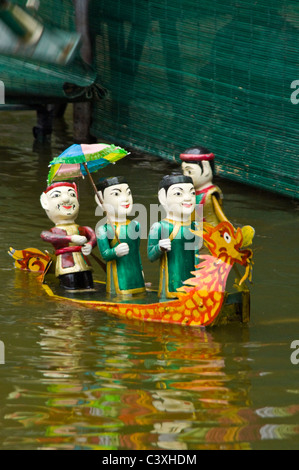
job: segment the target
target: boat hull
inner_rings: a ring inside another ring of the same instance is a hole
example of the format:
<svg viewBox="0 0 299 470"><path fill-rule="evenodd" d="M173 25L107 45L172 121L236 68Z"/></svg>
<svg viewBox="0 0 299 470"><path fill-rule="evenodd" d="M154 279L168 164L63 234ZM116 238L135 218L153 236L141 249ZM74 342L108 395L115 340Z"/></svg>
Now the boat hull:
<svg viewBox="0 0 299 470"><path fill-rule="evenodd" d="M211 322L205 323L185 321L179 314L180 301L175 300L160 302L156 291L148 290L144 295L123 298L107 295L105 288L105 283L95 281L95 290L76 292L67 292L59 287L56 282L42 284L43 288L47 295L54 299L55 301L73 303L85 308L92 309L99 312L104 312L128 319L138 320L148 322L155 322L177 324L184 326L211 327L225 325L236 322L241 323L248 323L250 320L250 292L245 290L233 293L224 293L223 302L221 307Z"/></svg>

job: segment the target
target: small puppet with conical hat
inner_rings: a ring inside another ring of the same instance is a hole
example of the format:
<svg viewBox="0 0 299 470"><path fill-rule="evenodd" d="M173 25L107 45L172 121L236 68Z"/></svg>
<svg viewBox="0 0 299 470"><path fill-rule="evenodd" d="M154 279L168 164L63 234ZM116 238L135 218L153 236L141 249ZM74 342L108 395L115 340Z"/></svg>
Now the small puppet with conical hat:
<svg viewBox="0 0 299 470"><path fill-rule="evenodd" d="M148 239L148 259L153 262L159 259L160 263L159 296L161 299L166 298L175 298L177 289L183 286L184 281L190 278L198 261L196 256L199 251L199 239L190 231L196 229L196 222L191 220L195 207L195 191L192 178L176 173L164 177L160 183L158 196L160 203L166 211L166 218L161 221L154 224L151 228Z"/></svg>
<svg viewBox="0 0 299 470"><path fill-rule="evenodd" d="M184 151L180 156L182 163L182 170L185 175L192 178L196 192L196 206L203 205L203 221L215 227L221 222L228 220L223 210L223 194L220 188L213 183L215 155L206 148L201 146L194 146ZM251 226L242 226L243 240L243 246L249 246L252 242L255 231Z"/></svg>
<svg viewBox="0 0 299 470"><path fill-rule="evenodd" d="M56 260L55 273L60 280L61 287L69 290L93 289L93 283L92 268L87 257L96 245L96 237L94 231L89 227L85 226L81 226L75 223L79 213L79 204L77 187L75 183L65 182L51 184L42 194L40 200L42 206L49 218L56 225L48 231L42 231L41 238L45 241L51 243L55 249Z"/></svg>
<svg viewBox="0 0 299 470"><path fill-rule="evenodd" d="M96 230L97 242L100 253L103 259L107 262L106 283L106 289L108 294L127 295L142 294L145 290L145 285L140 253L140 229L139 222L129 220L128 216L132 212L133 204L132 194L129 185L124 177L119 176L100 180L97 185L98 194L95 198L97 203L104 211L107 215L107 222L98 226Z"/></svg>

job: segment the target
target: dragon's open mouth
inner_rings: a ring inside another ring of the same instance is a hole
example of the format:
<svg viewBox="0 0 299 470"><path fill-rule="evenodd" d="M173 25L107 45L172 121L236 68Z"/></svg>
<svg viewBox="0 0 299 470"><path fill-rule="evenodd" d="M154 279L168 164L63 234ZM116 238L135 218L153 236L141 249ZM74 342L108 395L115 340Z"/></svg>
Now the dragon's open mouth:
<svg viewBox="0 0 299 470"><path fill-rule="evenodd" d="M234 258L234 261L239 264L245 267L245 271L244 276L240 279L239 283L240 287L248 278L250 282L252 278L252 276L253 260L252 262L253 253L250 249L242 250L240 248L236 251L238 251L240 255L240 258Z"/></svg>

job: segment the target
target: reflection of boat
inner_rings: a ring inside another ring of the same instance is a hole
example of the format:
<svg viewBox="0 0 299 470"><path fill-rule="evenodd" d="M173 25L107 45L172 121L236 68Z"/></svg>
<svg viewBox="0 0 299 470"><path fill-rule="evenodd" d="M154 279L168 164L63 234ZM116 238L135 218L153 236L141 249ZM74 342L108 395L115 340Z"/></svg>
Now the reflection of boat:
<svg viewBox="0 0 299 470"><path fill-rule="evenodd" d="M149 291L138 297L113 297L106 294L105 284L96 282L96 288L92 291L66 291L61 289L56 282L52 282L52 277L48 268L52 258L46 253L31 249L18 251L11 249L10 253L16 261L16 266L23 270L41 272L40 280L46 293L56 300L72 302L79 304L85 307L110 313L130 319L155 322L178 324L186 326L211 326L228 323L234 321L248 322L250 317L250 293L244 282L250 274L252 255L251 250L242 249L243 236L240 229L235 230L229 222L223 222L214 228L204 223L204 234L196 233L202 236L212 255L200 255L201 261L197 267L193 277L185 282L185 286L178 289L177 299L159 300L155 291ZM229 273L235 263L246 267L246 272L244 276L239 282L235 293L226 293L226 286Z"/></svg>

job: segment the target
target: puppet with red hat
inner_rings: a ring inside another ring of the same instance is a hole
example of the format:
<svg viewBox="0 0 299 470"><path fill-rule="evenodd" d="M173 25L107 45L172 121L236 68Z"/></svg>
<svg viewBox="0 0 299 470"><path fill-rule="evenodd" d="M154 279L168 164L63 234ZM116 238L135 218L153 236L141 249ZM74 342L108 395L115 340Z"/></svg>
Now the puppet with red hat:
<svg viewBox="0 0 299 470"><path fill-rule="evenodd" d="M223 211L223 194L220 188L213 183L215 155L206 148L201 146L194 146L184 151L180 156L182 163L182 170L185 176L191 176L196 192L196 205L203 205L203 217L205 222L215 227L221 222L228 220ZM242 226L243 240L243 247L251 245L255 232L251 226Z"/></svg>
<svg viewBox="0 0 299 470"><path fill-rule="evenodd" d="M94 231L89 227L80 226L75 223L79 213L79 205L77 187L75 183L63 182L51 184L42 194L40 199L42 207L46 212L49 218L55 225L51 230L42 232L41 237L44 241L51 243L55 247L56 262L55 275L60 279L60 283L63 288L70 290L92 289L93 285L92 268L88 261L87 256L91 254L92 249L96 246L97 241Z"/></svg>
<svg viewBox="0 0 299 470"><path fill-rule="evenodd" d="M202 204L204 211L204 220L208 223L214 226L223 221L228 221L222 210L223 193L219 187L213 184L214 168L214 161L215 155L203 146L196 146L186 150L179 156L182 161L182 168L184 175L191 177L196 191L196 204Z"/></svg>

